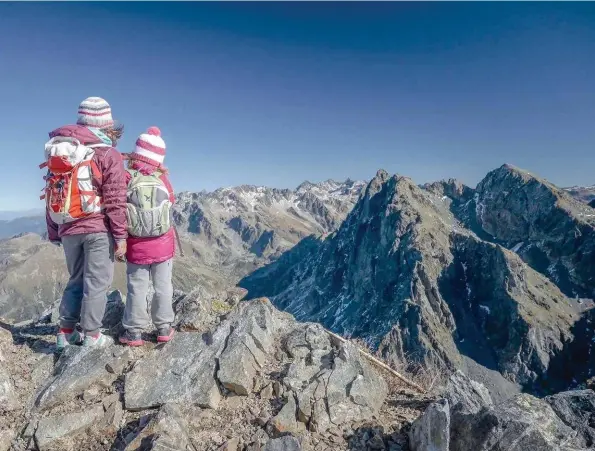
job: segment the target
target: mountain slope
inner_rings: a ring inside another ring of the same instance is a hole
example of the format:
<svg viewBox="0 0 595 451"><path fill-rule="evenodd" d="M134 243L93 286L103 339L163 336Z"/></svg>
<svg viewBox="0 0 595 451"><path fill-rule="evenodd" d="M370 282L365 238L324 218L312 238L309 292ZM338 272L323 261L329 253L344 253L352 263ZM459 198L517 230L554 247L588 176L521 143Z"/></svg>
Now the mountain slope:
<svg viewBox="0 0 595 451"><path fill-rule="evenodd" d="M234 282L263 264L273 260L307 236L312 234L321 235L334 230L348 214L365 184L348 180L342 183L329 180L319 184L305 182L295 190L279 189L251 186L219 189L211 193L180 193L173 213L183 237L197 262L207 268L214 268L226 282Z"/></svg>
<svg viewBox="0 0 595 451"><path fill-rule="evenodd" d="M448 368L465 367L468 359L488 370L497 370L511 381L529 386L547 375L550 361L573 339L572 326L578 319L578 304L563 295L553 283L523 263L518 256L498 245L484 241L463 226L450 210L452 206L444 194L418 187L409 179L380 171L370 183L358 203L337 232L323 241L312 239L300 244L275 262L244 279L240 285L250 291L249 297L268 295L276 305L292 313L300 320L317 321L339 333L363 338L395 360L411 360ZM457 189L461 196L471 194L465 189Z"/></svg>
<svg viewBox="0 0 595 451"><path fill-rule="evenodd" d="M185 254L176 258L173 276L175 289L190 290L198 284L208 291L215 292L233 285L240 278L273 259L310 234L324 234L337 227L353 206L364 183L348 181L342 183L331 181L316 184L305 182L294 191L248 186L221 189L211 193L181 193L174 208L174 217L178 225ZM0 269L0 317L17 321L28 318L42 311L61 295L67 276L62 250L34 235L26 235L0 241L0 255L4 262ZM123 265L117 265L113 287L125 291L125 270ZM8 222L29 231L29 217ZM45 231L45 220L32 218L31 223L38 232Z"/></svg>
<svg viewBox="0 0 595 451"><path fill-rule="evenodd" d="M528 264L554 281L566 295L591 298L595 297L595 280L593 270L595 266L595 210L570 196L563 190L528 172L509 165L505 165L489 173L478 186L475 193L475 219L483 230L509 248L513 248Z"/></svg>

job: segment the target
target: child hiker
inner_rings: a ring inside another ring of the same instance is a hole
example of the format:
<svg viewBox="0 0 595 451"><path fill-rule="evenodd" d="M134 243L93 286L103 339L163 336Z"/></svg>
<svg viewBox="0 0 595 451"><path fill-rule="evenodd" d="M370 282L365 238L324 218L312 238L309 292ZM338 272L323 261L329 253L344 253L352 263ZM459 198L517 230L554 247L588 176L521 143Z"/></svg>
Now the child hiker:
<svg viewBox="0 0 595 451"><path fill-rule="evenodd" d="M174 319L172 303L173 292L172 281L172 262L175 251L175 232L171 223L170 208L174 201L174 195L172 187L167 176L167 169L163 166L166 150L166 146L157 127L151 127L137 139L135 151L127 156L128 160L127 181L128 185L127 214L128 221L127 260L127 287L128 291L123 321L124 332L119 339L120 343L132 346L143 346L141 332L149 324L147 298L150 282L152 281L155 292L151 308L152 321L157 328L157 342L167 342L172 338L174 330L171 326Z"/></svg>
<svg viewBox="0 0 595 451"><path fill-rule="evenodd" d="M110 106L103 98L89 97L79 105L77 124L60 127L50 133L50 139L45 147L46 161L40 166L47 168L45 193L48 236L52 243L63 247L70 279L64 291L60 306L60 327L56 340L56 350L62 350L68 345L82 342L84 346L103 346L109 341L100 333L107 300L107 291L112 282L114 267L114 258L123 260L126 253L127 228L126 223L126 195L125 172L122 167L120 154L115 148L124 128L114 124ZM82 333L75 328L80 323Z"/></svg>

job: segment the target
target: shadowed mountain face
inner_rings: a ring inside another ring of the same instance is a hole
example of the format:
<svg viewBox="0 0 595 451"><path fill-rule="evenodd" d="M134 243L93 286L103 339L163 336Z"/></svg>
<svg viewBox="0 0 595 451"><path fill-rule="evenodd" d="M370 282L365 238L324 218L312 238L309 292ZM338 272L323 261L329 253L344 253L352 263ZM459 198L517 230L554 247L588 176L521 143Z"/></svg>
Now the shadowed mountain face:
<svg viewBox="0 0 595 451"><path fill-rule="evenodd" d="M377 174L338 231L324 240L312 238L304 241L270 265L255 272L240 283L253 296L269 295L275 304L302 320L317 321L340 333L365 339L390 359L416 361L441 367L466 369L478 379L489 377L496 384L503 384L494 374L500 374L510 381L532 389L549 388L549 379L568 380L556 362L572 351L578 342L588 342L592 332L577 327L584 319L581 314L588 302L567 297L555 283L560 283L563 291L581 289L584 294L593 289L585 262L591 261L590 242L593 231L589 207L576 201L550 184L515 168L505 166L487 175L475 191L453 180L419 187L406 177L390 176L382 170ZM529 245L546 254L547 264L538 264L525 252L514 253ZM569 278L554 277L553 267L566 269ZM589 352L590 344L575 352Z"/></svg>

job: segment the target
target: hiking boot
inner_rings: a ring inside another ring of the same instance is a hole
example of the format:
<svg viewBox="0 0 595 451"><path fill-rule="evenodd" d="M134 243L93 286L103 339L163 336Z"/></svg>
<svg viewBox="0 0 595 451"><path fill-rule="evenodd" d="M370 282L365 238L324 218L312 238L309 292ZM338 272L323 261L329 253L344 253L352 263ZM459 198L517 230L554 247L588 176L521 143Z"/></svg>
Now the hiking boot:
<svg viewBox="0 0 595 451"><path fill-rule="evenodd" d="M104 333L99 332L96 336L86 335L83 342L83 347L102 347L108 345L110 341L108 337L103 334Z"/></svg>
<svg viewBox="0 0 595 451"><path fill-rule="evenodd" d="M67 345L73 345L82 343L83 339L82 334L78 330L74 329L60 329L56 337L56 351L62 351Z"/></svg>
<svg viewBox="0 0 595 451"><path fill-rule="evenodd" d="M135 347L144 345L144 340L143 342L141 334L142 333L130 330L126 330L119 338L119 342L122 344Z"/></svg>
<svg viewBox="0 0 595 451"><path fill-rule="evenodd" d="M169 342L172 338L175 332L175 331L172 327L168 325L169 326L165 326L158 328L157 338L157 342L160 343L164 343Z"/></svg>

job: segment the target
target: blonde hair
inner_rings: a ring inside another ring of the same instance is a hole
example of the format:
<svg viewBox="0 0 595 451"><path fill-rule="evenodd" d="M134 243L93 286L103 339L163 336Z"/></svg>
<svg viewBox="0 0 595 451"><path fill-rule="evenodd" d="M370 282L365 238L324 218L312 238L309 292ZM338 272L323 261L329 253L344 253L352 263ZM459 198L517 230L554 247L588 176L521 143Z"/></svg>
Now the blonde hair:
<svg viewBox="0 0 595 451"><path fill-rule="evenodd" d="M123 135L124 131L124 125L122 124L118 124L102 130L111 140L114 147L117 146L118 141L120 140Z"/></svg>

